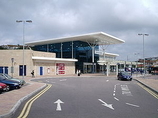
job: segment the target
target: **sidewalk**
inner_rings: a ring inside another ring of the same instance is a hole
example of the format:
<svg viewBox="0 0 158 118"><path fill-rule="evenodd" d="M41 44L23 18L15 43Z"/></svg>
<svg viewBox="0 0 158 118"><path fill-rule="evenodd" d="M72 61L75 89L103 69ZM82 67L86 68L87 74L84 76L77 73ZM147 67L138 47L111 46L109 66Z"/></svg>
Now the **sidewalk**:
<svg viewBox="0 0 158 118"><path fill-rule="evenodd" d="M14 90L0 94L0 118L10 118L12 115L24 100L28 98L33 94L39 91L45 87L46 87L46 84L44 83L39 83L31 81L29 80L33 78L25 78L25 80L27 84L25 85L20 89ZM144 79L143 76L133 75L133 78L137 81L158 92L158 75L147 75ZM107 77L103 74L82 74L81 77L92 76L103 76ZM57 75L52 77L67 77L78 76L76 75L63 75L61 76ZM39 77L42 78L44 77ZM114 76L113 74L112 76ZM39 78L38 76L37 78ZM46 76L45 78L47 78Z"/></svg>
<svg viewBox="0 0 158 118"><path fill-rule="evenodd" d="M47 85L43 83L38 83L30 81L28 78L25 78L26 83L27 84L22 87L22 88L15 90L14 90L0 94L0 118L10 118L12 115L24 100L30 97L30 96L44 88Z"/></svg>
<svg viewBox="0 0 158 118"><path fill-rule="evenodd" d="M158 94L158 75L146 75L144 79L144 76L140 75L142 76L138 75L140 76L134 76L134 79L142 84L143 84L149 88L151 89Z"/></svg>

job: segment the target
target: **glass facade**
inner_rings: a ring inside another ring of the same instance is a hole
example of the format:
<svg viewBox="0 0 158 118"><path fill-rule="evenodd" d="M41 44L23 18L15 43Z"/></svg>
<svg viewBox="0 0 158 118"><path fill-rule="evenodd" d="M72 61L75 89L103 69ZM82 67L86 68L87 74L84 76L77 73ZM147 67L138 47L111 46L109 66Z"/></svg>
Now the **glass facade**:
<svg viewBox="0 0 158 118"><path fill-rule="evenodd" d="M89 73L96 72L97 68L99 68L97 62L99 60L99 56L98 54L94 54L94 65L92 62L92 48L93 44L88 44L87 42L77 41L72 41L70 42L65 42L49 44L41 45L36 45L33 47L32 48L33 50L38 51L49 52L56 53L56 58L71 58L78 59L78 62L75 63L76 69L82 70L80 71L84 73ZM99 46L97 45L96 44L94 49L97 50L99 49ZM85 66L85 62L86 64L87 67L86 68ZM85 70L85 68L89 69L87 70Z"/></svg>

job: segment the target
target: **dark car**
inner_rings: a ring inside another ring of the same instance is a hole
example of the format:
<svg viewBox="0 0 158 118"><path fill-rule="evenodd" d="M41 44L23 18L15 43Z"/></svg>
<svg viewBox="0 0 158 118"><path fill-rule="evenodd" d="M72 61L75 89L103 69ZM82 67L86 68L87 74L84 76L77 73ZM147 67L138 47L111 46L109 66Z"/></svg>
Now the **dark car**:
<svg viewBox="0 0 158 118"><path fill-rule="evenodd" d="M128 72L119 72L117 76L118 80L127 80L131 81L132 79L131 73L130 75Z"/></svg>
<svg viewBox="0 0 158 118"><path fill-rule="evenodd" d="M0 75L0 83L4 83L4 84L8 85L8 90L17 89L21 88L21 84L19 82L11 80L6 79L4 76Z"/></svg>
<svg viewBox="0 0 158 118"><path fill-rule="evenodd" d="M18 82L22 85L24 85L26 82L24 80L13 78L9 75L4 73L0 73L0 75L4 76L6 79L13 80Z"/></svg>
<svg viewBox="0 0 158 118"><path fill-rule="evenodd" d="M0 83L0 95L3 91L7 91L8 89L7 90L7 85L3 83Z"/></svg>

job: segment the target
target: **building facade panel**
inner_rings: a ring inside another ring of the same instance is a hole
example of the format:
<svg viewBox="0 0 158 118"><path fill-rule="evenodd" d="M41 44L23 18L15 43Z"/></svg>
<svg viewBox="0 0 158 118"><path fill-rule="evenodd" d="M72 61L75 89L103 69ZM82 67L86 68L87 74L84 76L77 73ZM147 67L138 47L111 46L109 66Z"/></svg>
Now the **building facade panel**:
<svg viewBox="0 0 158 118"><path fill-rule="evenodd" d="M16 77L20 75L21 68L19 68L23 65L23 51L21 50L0 50L0 53L2 58L0 58L0 66L3 67L1 66L6 67L8 67L8 74L9 74ZM28 55L26 56L24 56L24 64L26 67L26 75L28 75L30 73L31 69L31 68L33 65L31 57L32 53L31 54L30 50L26 50L24 53L24 55Z"/></svg>
<svg viewBox="0 0 158 118"><path fill-rule="evenodd" d="M0 72L2 73L6 73L14 77L18 77L19 78L23 76L23 60L24 62L24 75L27 76L31 76L31 73L33 69L34 71L35 76L47 76L56 75L57 72L56 67L56 63L64 63L65 65L65 73L63 74L75 74L75 61L73 60L63 59L65 60L58 60L58 59L54 57L56 57L55 53L43 52L36 51L30 50L24 50L24 61L23 58L23 50L0 50L0 53L2 58L0 58ZM33 59L33 57L38 57L45 58L43 59ZM53 60L45 60L46 57Z"/></svg>

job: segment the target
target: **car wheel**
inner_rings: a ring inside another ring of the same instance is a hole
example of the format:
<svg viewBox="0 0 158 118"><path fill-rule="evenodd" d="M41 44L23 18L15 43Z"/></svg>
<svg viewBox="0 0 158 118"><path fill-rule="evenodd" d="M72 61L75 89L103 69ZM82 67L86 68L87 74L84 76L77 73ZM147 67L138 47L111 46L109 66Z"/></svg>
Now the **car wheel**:
<svg viewBox="0 0 158 118"><path fill-rule="evenodd" d="M0 95L2 92L2 90L0 90Z"/></svg>
<svg viewBox="0 0 158 118"><path fill-rule="evenodd" d="M16 86L16 89L20 89L22 86L20 83L19 86Z"/></svg>
<svg viewBox="0 0 158 118"><path fill-rule="evenodd" d="M18 87L19 90L22 86L21 83Z"/></svg>
<svg viewBox="0 0 158 118"><path fill-rule="evenodd" d="M132 78L130 78L130 81L132 81Z"/></svg>
<svg viewBox="0 0 158 118"><path fill-rule="evenodd" d="M10 86L8 84L6 90L7 91L11 90L10 89Z"/></svg>

